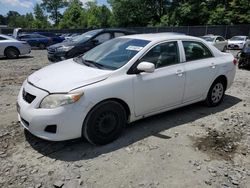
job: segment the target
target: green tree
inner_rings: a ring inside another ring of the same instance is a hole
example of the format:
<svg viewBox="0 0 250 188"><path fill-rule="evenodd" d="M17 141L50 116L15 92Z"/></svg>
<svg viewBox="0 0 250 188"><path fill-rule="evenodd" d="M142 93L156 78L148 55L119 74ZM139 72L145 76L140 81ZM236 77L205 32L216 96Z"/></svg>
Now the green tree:
<svg viewBox="0 0 250 188"><path fill-rule="evenodd" d="M0 14L0 25L6 25L7 23L7 18L4 16Z"/></svg>
<svg viewBox="0 0 250 188"><path fill-rule="evenodd" d="M77 0L72 0L74 1L71 1L68 8L66 9L60 22L59 25L60 28L73 28L71 29L79 28L83 28L87 26L87 16L86 11L83 7L82 9L82 4L81 2Z"/></svg>
<svg viewBox="0 0 250 188"><path fill-rule="evenodd" d="M231 2L229 2L229 10L230 10L227 14L231 21L231 23L236 24L250 24L250 5L249 0L231 0Z"/></svg>
<svg viewBox="0 0 250 188"><path fill-rule="evenodd" d="M112 8L115 20L117 21L118 25L123 27L132 26L146 26L153 18L155 14L154 10L152 9L154 2L147 0L132 0L134 1L126 0L108 0L108 1Z"/></svg>
<svg viewBox="0 0 250 188"><path fill-rule="evenodd" d="M35 18L32 24L32 27L35 28L44 29L49 27L50 25L49 20L48 22L48 18L45 14L40 4L37 3L34 7L34 12Z"/></svg>
<svg viewBox="0 0 250 188"><path fill-rule="evenodd" d="M68 4L67 0L42 0L42 4L41 4L42 6L50 15L51 20L53 20L55 24L55 26L58 26L60 20L62 16L60 12L60 8L61 9L67 6Z"/></svg>
<svg viewBox="0 0 250 188"><path fill-rule="evenodd" d="M113 23L112 13L105 5L99 6L95 3L97 2L88 2L87 5L87 24L89 28L96 28L105 27L109 27L111 23Z"/></svg>

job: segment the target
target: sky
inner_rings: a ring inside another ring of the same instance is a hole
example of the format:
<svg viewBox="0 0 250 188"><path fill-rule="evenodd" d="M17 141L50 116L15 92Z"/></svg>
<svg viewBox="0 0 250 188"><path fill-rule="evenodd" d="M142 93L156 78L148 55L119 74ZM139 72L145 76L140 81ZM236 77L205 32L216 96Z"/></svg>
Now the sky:
<svg viewBox="0 0 250 188"><path fill-rule="evenodd" d="M2 15L6 15L10 10L15 11L16 11L21 14L25 14L28 13L33 12L33 8L36 3L40 3L42 1L40 0L0 0L0 14ZM107 0L97 0L97 3L100 5L104 4L107 5ZM94 1L92 0L81 0L81 2L85 3L89 1Z"/></svg>

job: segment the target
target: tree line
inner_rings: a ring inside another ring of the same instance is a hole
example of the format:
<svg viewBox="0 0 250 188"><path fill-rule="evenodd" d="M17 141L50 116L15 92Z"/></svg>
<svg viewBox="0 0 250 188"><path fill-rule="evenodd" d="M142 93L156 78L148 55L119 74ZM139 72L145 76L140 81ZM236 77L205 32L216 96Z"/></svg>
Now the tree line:
<svg viewBox="0 0 250 188"><path fill-rule="evenodd" d="M25 15L21 15L15 11L10 11L5 15L0 15L0 24L14 27L44 29L51 28L68 29L89 28L112 27L130 27L153 26L170 26L217 25L250 24L250 5L249 0L166 0L107 0L110 6L102 5L98 5L96 1L90 1L83 5L80 0L41 0L40 4L37 3L34 7L33 13L28 13Z"/></svg>

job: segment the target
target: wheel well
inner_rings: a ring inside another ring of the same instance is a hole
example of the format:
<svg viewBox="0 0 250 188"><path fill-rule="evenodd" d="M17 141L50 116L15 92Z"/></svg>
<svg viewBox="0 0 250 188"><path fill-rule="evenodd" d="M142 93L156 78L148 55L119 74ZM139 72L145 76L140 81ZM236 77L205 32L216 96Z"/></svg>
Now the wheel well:
<svg viewBox="0 0 250 188"><path fill-rule="evenodd" d="M4 53L4 55L6 55L6 51L11 48L17 50L19 54L20 54L20 53L19 49L13 46L7 46L9 47L5 48Z"/></svg>
<svg viewBox="0 0 250 188"><path fill-rule="evenodd" d="M108 98L110 99L106 99L102 101L95 105L95 106L103 102L112 101L118 102L118 103L122 105L125 110L127 119L128 121L130 114L131 114L130 109L127 103L124 101L120 99L116 98ZM94 108L93 106L92 110Z"/></svg>
<svg viewBox="0 0 250 188"><path fill-rule="evenodd" d="M227 88L227 83L228 85L227 80L227 79L225 75L219 75L221 76L217 77L213 83L214 83L219 80L223 82L225 89Z"/></svg>

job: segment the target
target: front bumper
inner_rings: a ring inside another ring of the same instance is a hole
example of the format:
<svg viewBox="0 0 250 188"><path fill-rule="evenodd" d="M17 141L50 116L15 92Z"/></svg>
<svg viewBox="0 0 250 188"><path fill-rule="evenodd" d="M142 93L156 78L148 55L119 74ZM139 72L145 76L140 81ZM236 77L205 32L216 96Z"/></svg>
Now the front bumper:
<svg viewBox="0 0 250 188"><path fill-rule="evenodd" d="M48 52L47 56L49 61L53 62L57 62L62 61L68 58L66 58L66 53L64 52L59 52L61 53L56 52L52 52L48 50Z"/></svg>
<svg viewBox="0 0 250 188"><path fill-rule="evenodd" d="M243 49L244 44L228 44L227 48L228 46L228 49Z"/></svg>
<svg viewBox="0 0 250 188"><path fill-rule="evenodd" d="M18 118L22 126L26 129L31 133L36 136L46 140L57 141L67 140L72 139L78 138L82 136L82 125L87 112L81 104L74 104L66 105L52 109L43 109L39 108L40 103L44 97L50 94L31 85L25 81L19 93L18 97L17 106L19 107ZM23 96L23 88L26 93L30 93L36 97L31 103L28 103ZM46 127L52 125L56 125L56 132L54 133L49 132L45 131Z"/></svg>

